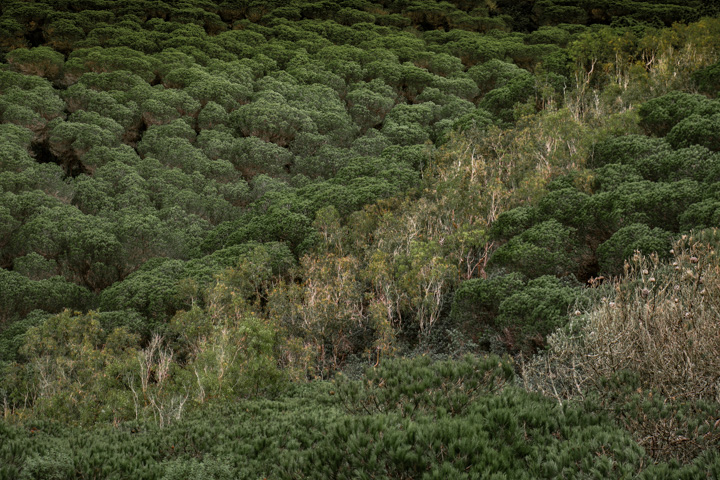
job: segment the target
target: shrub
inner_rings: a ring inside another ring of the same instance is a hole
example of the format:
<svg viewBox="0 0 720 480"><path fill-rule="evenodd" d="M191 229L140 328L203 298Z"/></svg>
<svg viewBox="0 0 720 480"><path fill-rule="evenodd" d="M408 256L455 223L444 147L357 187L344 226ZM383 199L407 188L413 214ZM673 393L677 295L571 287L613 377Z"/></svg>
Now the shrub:
<svg viewBox="0 0 720 480"><path fill-rule="evenodd" d="M632 256L636 250L646 254L658 253L660 257L665 257L667 252L670 248L672 234L659 228L652 229L644 224L635 223L622 228L617 231L605 242L598 247L596 254L601 272L606 275L621 275L625 260Z"/></svg>
<svg viewBox="0 0 720 480"><path fill-rule="evenodd" d="M563 275L576 271L578 267L578 255L580 247L575 239L576 229L564 226L555 219L538 224L513 237L507 243L496 250L490 261L493 266L510 268L521 273L530 278L534 278L544 275Z"/></svg>
<svg viewBox="0 0 720 480"><path fill-rule="evenodd" d="M661 262L657 254L643 255L637 253L626 267L624 277L613 286L612 293L583 315L576 316L567 328L558 331L548 339L548 351L523 368L526 387L555 397L561 402L568 398L595 398L601 410L610 411L627 428L636 433L639 443L658 459L672 457L685 461L693 459L704 450L720 446L720 433L714 425L720 394L719 372L720 368L720 337L717 333L717 313L720 306L720 263L716 252L720 238L720 231L713 229L685 235L675 243L670 260Z"/></svg>

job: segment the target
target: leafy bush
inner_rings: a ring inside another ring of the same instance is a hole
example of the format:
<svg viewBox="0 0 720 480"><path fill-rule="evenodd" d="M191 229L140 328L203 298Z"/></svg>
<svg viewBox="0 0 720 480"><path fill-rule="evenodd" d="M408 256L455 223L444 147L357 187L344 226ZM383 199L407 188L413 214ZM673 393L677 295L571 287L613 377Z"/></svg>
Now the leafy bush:
<svg viewBox="0 0 720 480"><path fill-rule="evenodd" d="M670 150L667 142L660 138L656 138L639 135L623 135L606 140L595 145L592 158L589 162L590 166L597 168L610 164L631 164L640 159L652 155L658 154Z"/></svg>
<svg viewBox="0 0 720 480"><path fill-rule="evenodd" d="M451 317L460 324L474 324L494 326L496 316L501 303L513 293L522 289L526 283L522 275L518 273L512 273L505 275L492 276L486 279L471 279L461 283L455 292L452 305Z"/></svg>
<svg viewBox="0 0 720 480"><path fill-rule="evenodd" d="M715 97L717 97L720 92L720 62L716 63L700 69L693 73L692 77L697 86L699 91Z"/></svg>
<svg viewBox="0 0 720 480"><path fill-rule="evenodd" d="M604 275L618 275L622 273L625 260L630 259L636 250L648 255L655 253L661 258L667 258L667 253L671 245L672 234L659 228L652 229L646 225L636 223L622 228L613 234L609 239L599 246L596 253L600 271Z"/></svg>
<svg viewBox="0 0 720 480"><path fill-rule="evenodd" d="M569 308L577 303L579 295L577 286L552 276L543 276L529 281L523 288L513 292L500 303L498 310L497 325L505 330L504 341L510 351L524 350L529 351L542 347L546 336L566 323Z"/></svg>
<svg viewBox="0 0 720 480"><path fill-rule="evenodd" d="M552 219L535 225L510 239L507 243L496 250L491 259L491 264L498 267L510 268L530 278L534 278L544 275L563 275L576 271L578 264L578 255L580 247L574 236L576 232L574 228L564 226L556 220Z"/></svg>
<svg viewBox="0 0 720 480"><path fill-rule="evenodd" d="M640 125L649 133L658 136L664 136L670 133L673 128L682 121L694 115L709 116L720 112L720 103L712 101L701 95L675 91L649 101L641 105L638 111L640 116Z"/></svg>
<svg viewBox="0 0 720 480"><path fill-rule="evenodd" d="M667 140L675 149L687 147L693 145L701 145L713 151L720 151L720 112L710 116L703 116L694 114L682 119L667 134Z"/></svg>
<svg viewBox="0 0 720 480"><path fill-rule="evenodd" d="M347 411L354 414L370 414L396 412L403 417L414 418L421 415L441 411L450 416L461 415L479 397L499 392L513 378L514 374L511 364L496 356L478 357L468 355L460 359L434 362L429 356L421 356L408 359L389 359L374 369L367 369L361 382L349 380L342 375L337 377L338 397Z"/></svg>

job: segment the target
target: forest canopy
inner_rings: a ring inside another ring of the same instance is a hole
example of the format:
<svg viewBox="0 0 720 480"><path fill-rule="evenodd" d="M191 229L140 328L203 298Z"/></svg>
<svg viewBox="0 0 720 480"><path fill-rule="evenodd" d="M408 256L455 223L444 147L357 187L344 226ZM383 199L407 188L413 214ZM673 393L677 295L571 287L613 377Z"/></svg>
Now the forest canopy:
<svg viewBox="0 0 720 480"><path fill-rule="evenodd" d="M328 478L353 472L390 478L475 478L481 474L525 479L578 475L650 478L710 477L720 469L715 337L720 199L720 7L715 2L570 0L419 1L83 0L6 0L0 6L0 399L0 478ZM644 357L638 346L665 354Z"/></svg>

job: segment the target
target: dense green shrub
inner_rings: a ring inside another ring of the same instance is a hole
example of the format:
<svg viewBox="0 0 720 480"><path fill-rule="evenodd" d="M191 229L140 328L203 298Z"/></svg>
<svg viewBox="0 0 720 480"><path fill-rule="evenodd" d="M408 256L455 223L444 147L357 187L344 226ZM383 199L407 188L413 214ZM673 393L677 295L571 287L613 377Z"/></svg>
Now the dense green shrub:
<svg viewBox="0 0 720 480"><path fill-rule="evenodd" d="M702 92L712 96L717 97L720 91L718 86L720 83L720 62L701 69L693 73L693 79L697 85L699 90Z"/></svg>
<svg viewBox="0 0 720 480"><path fill-rule="evenodd" d="M494 265L511 268L531 279L545 275L563 275L575 271L578 265L578 257L581 246L575 238L575 228L564 226L556 220L552 219L537 224L510 239L507 243L496 250L491 260Z"/></svg>
<svg viewBox="0 0 720 480"><path fill-rule="evenodd" d="M618 275L622 273L624 262L632 257L635 251L639 251L647 255L654 253L658 254L661 258L666 258L671 244L672 234L660 228L651 229L648 225L635 223L621 228L606 241L598 247L597 254L600 272L606 275Z"/></svg>
<svg viewBox="0 0 720 480"><path fill-rule="evenodd" d="M659 136L666 136L679 123L693 115L710 116L720 111L720 104L701 95L681 92L672 92L647 102L639 107L640 124L649 133Z"/></svg>

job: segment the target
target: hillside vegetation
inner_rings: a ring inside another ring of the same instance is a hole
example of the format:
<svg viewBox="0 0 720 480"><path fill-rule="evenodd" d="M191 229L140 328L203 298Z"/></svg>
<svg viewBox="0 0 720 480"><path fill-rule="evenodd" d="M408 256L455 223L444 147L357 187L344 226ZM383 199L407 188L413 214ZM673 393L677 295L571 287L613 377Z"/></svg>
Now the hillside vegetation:
<svg viewBox="0 0 720 480"><path fill-rule="evenodd" d="M23 478L712 478L720 476L719 242L720 200L720 6L712 2L571 0L284 1L216 0L119 1L7 0L0 5L0 400L0 479Z"/></svg>

